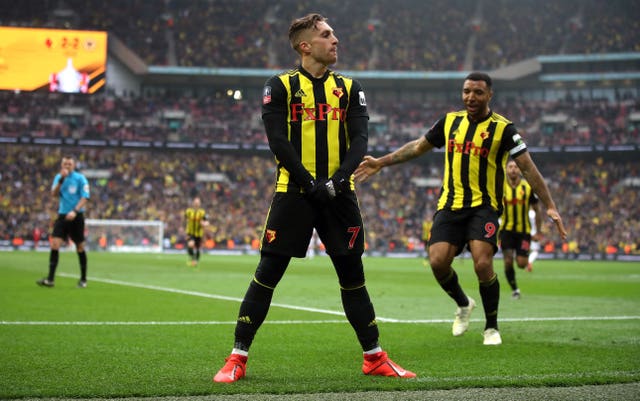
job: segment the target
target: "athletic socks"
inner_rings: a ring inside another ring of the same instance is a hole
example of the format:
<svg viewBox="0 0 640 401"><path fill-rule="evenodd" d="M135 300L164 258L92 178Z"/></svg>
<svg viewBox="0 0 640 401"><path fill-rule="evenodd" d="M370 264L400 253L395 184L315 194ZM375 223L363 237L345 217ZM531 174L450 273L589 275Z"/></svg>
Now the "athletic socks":
<svg viewBox="0 0 640 401"><path fill-rule="evenodd" d="M490 280L485 282L481 281L479 283L479 289L485 313L486 323L485 330L489 328L498 328L497 320L500 292L500 288L497 274L494 273L494 275Z"/></svg>
<svg viewBox="0 0 640 401"><path fill-rule="evenodd" d="M364 286L354 289L341 289L341 298L346 317L355 331L358 339L364 351L375 349L378 346L379 332L375 317L375 312L366 287Z"/></svg>
<svg viewBox="0 0 640 401"><path fill-rule="evenodd" d="M53 282L55 278L55 274L59 259L59 250L51 250L50 253L49 264L49 268L48 281Z"/></svg>
<svg viewBox="0 0 640 401"><path fill-rule="evenodd" d="M437 280L440 285L445 292L454 300L459 307L465 307L469 305L469 301L468 298L460 286L457 274L452 268L450 274L442 280Z"/></svg>
<svg viewBox="0 0 640 401"><path fill-rule="evenodd" d="M81 251L83 252L78 252L78 255L81 273L81 279L82 281L86 281L87 269L87 256L85 251Z"/></svg>

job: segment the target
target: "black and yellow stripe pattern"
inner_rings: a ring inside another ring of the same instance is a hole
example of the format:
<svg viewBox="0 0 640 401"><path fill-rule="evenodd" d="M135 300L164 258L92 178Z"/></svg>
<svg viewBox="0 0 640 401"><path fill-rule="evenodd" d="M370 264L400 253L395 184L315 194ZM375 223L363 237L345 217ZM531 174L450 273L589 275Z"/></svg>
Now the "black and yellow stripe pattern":
<svg viewBox="0 0 640 401"><path fill-rule="evenodd" d="M347 109L350 101L358 101L350 99L353 80L332 72L324 79L314 79L302 73L299 69L294 69L278 76L287 93L288 115L287 114L288 138L295 150L300 155L302 164L315 179L330 178L340 166L345 154L349 147L349 138L345 122ZM279 164L277 173L276 192L285 192L300 191L299 187L290 179L289 172Z"/></svg>
<svg viewBox="0 0 640 401"><path fill-rule="evenodd" d="M438 203L438 210L442 209L457 210L481 206L489 206L500 213L502 209L502 195L504 186L505 174L504 168L510 151L503 146L503 136L505 129L511 122L499 114L493 113L486 119L477 123L470 121L465 111L447 113L444 121L445 145L445 165L442 190Z"/></svg>
<svg viewBox="0 0 640 401"><path fill-rule="evenodd" d="M185 228L186 234L193 237L197 237L202 238L204 234L204 228L202 224L202 220L206 220L206 214L205 210L201 208L197 209L191 208L187 208L185 212L186 227Z"/></svg>
<svg viewBox="0 0 640 401"><path fill-rule="evenodd" d="M528 234L531 232L531 225L529 217L529 211L534 195L531 187L528 182L523 179L514 187L505 179L504 190L504 208L501 225L501 230L506 231Z"/></svg>

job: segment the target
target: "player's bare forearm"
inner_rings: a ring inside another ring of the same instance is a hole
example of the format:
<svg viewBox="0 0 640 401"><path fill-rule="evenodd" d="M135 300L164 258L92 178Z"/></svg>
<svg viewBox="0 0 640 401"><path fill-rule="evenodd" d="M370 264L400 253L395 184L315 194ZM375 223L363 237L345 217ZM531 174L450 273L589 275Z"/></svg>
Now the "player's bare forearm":
<svg viewBox="0 0 640 401"><path fill-rule="evenodd" d="M433 147L424 137L422 137L407 143L398 149L381 158L384 167L385 166L399 164L415 158L425 153Z"/></svg>
<svg viewBox="0 0 640 401"><path fill-rule="evenodd" d="M536 194L547 209L546 215L555 223L562 240L567 237L567 233L562 221L562 219L557 209L547 185L528 153L524 153L515 159L524 177L529 183Z"/></svg>
<svg viewBox="0 0 640 401"><path fill-rule="evenodd" d="M544 179L538 170L536 166L532 163L531 165L528 165L526 169L521 169L523 176L531 186L533 190L540 199L547 209L551 208L555 209L556 207L549 190Z"/></svg>
<svg viewBox="0 0 640 401"><path fill-rule="evenodd" d="M355 171L354 176L356 182L361 182L376 174L384 167L405 162L414 158L430 150L433 146L423 137L407 143L398 149L379 158L375 158L371 156L365 156L363 160Z"/></svg>

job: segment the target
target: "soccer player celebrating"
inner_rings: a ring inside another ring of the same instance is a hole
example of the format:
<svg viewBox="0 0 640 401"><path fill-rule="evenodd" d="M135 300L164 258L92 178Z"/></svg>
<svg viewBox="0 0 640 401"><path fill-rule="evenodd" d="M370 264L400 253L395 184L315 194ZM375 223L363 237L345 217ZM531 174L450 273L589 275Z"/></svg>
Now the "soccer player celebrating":
<svg viewBox="0 0 640 401"><path fill-rule="evenodd" d="M240 308L235 330L235 343L227 362L212 379L216 382L234 382L245 376L248 353L257 331L265 319L276 287L283 275L292 257L304 258L315 227L333 264L339 280L342 302L347 319L355 331L363 351L362 372L367 375L390 376L410 378L416 375L392 362L378 343L379 334L374 310L366 287L362 258L364 247L363 223L351 176L366 152L368 137L368 116L364 92L358 82L331 71L328 67L336 63L338 55L338 39L324 17L318 14L310 14L294 21L289 29L290 43L302 59L299 67L269 79L264 87L262 113L269 145L278 162L275 191L268 214L262 239L260 261Z"/></svg>
<svg viewBox="0 0 640 401"><path fill-rule="evenodd" d="M85 242L84 231L85 224L84 215L84 208L90 198L89 182L84 175L75 170L75 160L69 156L64 156L61 162L61 170L54 178L51 190L52 196L59 198L58 216L54 224L52 235L49 263L49 272L48 276L35 282L40 286L53 287L57 267L59 259L59 248L71 238L75 245L79 260L81 274L77 286L84 289L87 285L87 258L84 246Z"/></svg>
<svg viewBox="0 0 640 401"><path fill-rule="evenodd" d="M512 122L491 110L489 104L493 94L492 80L487 73L473 72L465 78L462 89L462 100L466 110L448 113L434 124L424 136L409 142L394 151L379 158L366 156L355 172L355 181L364 181L384 167L404 162L417 157L437 147L445 147L443 183L431 231L428 254L432 271L437 281L446 293L456 302L457 306L452 332L453 336L461 336L468 329L471 313L475 306L475 301L466 295L459 284L457 275L452 266L453 260L467 245L471 253L475 272L479 281L479 288L486 319L483 344L488 345L498 345L503 342L498 329L499 282L493 267L493 257L498 248L497 241L500 215L503 207L504 171L508 156L512 157L533 189L547 209L547 216L554 221L562 238L566 238L566 231L547 186L527 150L526 145Z"/></svg>
<svg viewBox="0 0 640 401"><path fill-rule="evenodd" d="M188 264L194 267L198 265L200 257L202 240L204 233L204 227L209 226L208 217L205 210L201 206L201 201L199 197L194 197L191 206L185 210L184 216L186 223L185 231L187 236L187 247L189 258Z"/></svg>
<svg viewBox="0 0 640 401"><path fill-rule="evenodd" d="M530 209L535 212L537 228L541 225L541 216L538 199L528 182L522 178L519 168L514 160L508 160L506 167L506 178L504 186L503 199L504 208L501 222L500 243L502 250L506 278L512 290L512 298L519 299L521 295L516 280L516 275L514 267L514 252L516 255L516 262L519 268L523 269L527 267L529 252L531 248L532 232L529 214Z"/></svg>

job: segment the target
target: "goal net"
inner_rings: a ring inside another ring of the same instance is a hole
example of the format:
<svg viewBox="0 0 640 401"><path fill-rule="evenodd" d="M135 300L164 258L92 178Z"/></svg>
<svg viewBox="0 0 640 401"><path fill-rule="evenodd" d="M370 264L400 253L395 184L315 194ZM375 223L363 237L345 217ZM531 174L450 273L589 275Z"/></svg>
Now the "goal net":
<svg viewBox="0 0 640 401"><path fill-rule="evenodd" d="M85 219L86 239L86 243L90 250L117 252L162 252L163 248L164 223L160 221L146 221Z"/></svg>

